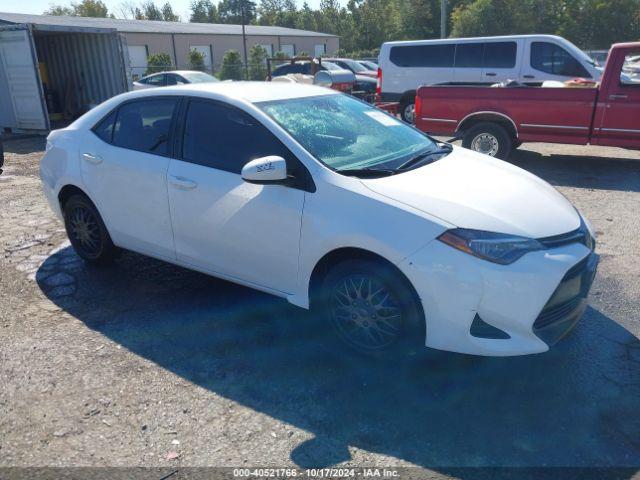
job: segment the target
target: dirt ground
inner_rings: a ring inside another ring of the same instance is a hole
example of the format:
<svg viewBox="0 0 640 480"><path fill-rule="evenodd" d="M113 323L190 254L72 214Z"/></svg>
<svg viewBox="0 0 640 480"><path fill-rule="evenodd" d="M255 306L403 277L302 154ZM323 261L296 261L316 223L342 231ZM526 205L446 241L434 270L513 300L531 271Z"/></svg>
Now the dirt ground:
<svg viewBox="0 0 640 480"><path fill-rule="evenodd" d="M355 362L337 355L304 326L307 313L267 295L133 254L124 254L113 267L97 268L85 265L67 244L63 228L44 203L37 171L45 141L39 138L7 141L5 171L0 178L0 467L15 466L415 466L425 468L429 477L479 478L456 467L539 466L604 467L602 479L610 467L627 467L617 478L637 477L640 465L640 153L614 149L532 144L515 151L511 161L551 182L591 220L597 232L601 262L586 315L570 336L546 354L514 358L478 358L433 351L403 365Z"/></svg>

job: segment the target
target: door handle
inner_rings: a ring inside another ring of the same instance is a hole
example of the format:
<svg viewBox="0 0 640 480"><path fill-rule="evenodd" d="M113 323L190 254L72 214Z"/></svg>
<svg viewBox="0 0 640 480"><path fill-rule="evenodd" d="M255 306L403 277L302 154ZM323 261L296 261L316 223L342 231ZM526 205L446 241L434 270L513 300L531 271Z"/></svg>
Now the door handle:
<svg viewBox="0 0 640 480"><path fill-rule="evenodd" d="M528 79L533 79L536 77L533 75L527 74L522 76L525 78Z"/></svg>
<svg viewBox="0 0 640 480"><path fill-rule="evenodd" d="M91 154L92 153L82 153L82 158L86 161L92 164L100 164L103 160L100 156Z"/></svg>
<svg viewBox="0 0 640 480"><path fill-rule="evenodd" d="M172 174L170 182L173 186L179 189L186 190L191 190L197 188L197 183L193 181L180 176L173 176Z"/></svg>
<svg viewBox="0 0 640 480"><path fill-rule="evenodd" d="M626 99L629 97L625 94L610 94L609 97L609 99L613 100L618 99Z"/></svg>
<svg viewBox="0 0 640 480"><path fill-rule="evenodd" d="M496 76L497 74L493 72L489 72L484 74L487 76Z"/></svg>

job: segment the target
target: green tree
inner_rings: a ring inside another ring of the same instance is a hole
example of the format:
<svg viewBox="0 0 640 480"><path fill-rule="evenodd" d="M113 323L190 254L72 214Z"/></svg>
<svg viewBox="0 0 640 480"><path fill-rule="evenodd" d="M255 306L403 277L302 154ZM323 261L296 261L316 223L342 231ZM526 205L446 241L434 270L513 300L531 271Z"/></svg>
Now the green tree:
<svg viewBox="0 0 640 480"><path fill-rule="evenodd" d="M109 15L108 9L104 2L100 0L84 0L79 3L72 3L75 13L75 15L79 16L88 17L108 17Z"/></svg>
<svg viewBox="0 0 640 480"><path fill-rule="evenodd" d="M263 81L267 77L266 64L266 60L268 56L268 52L260 45L254 45L249 52L249 67L248 72L249 80Z"/></svg>
<svg viewBox="0 0 640 480"><path fill-rule="evenodd" d="M50 5L50 8L43 13L50 15L66 15L88 17L100 17L104 18L109 17L114 18L114 16L109 14L107 6L100 0L83 0L78 3L72 2L69 7L58 5Z"/></svg>
<svg viewBox="0 0 640 480"><path fill-rule="evenodd" d="M162 8L162 16L164 21L167 21L176 22L180 21L180 17L176 14L173 11L171 4L167 1Z"/></svg>
<svg viewBox="0 0 640 480"><path fill-rule="evenodd" d="M217 7L209 0L194 0L191 4L190 8L191 10L190 22L197 23L220 23L220 20Z"/></svg>
<svg viewBox="0 0 640 480"><path fill-rule="evenodd" d="M221 23L234 24L241 24L243 17L246 24L252 23L256 18L256 5L254 1L250 0L221 0L218 4L218 12Z"/></svg>
<svg viewBox="0 0 640 480"><path fill-rule="evenodd" d="M148 75L150 74L168 70L171 70L173 67L171 58L169 54L164 52L160 53L149 55L147 59L147 69L144 75Z"/></svg>
<svg viewBox="0 0 640 480"><path fill-rule="evenodd" d="M187 55L188 64L190 69L193 70L204 71L206 70L205 63L205 58L204 54L194 49L190 49Z"/></svg>
<svg viewBox="0 0 640 480"><path fill-rule="evenodd" d="M162 13L152 0L146 0L141 4L143 19L148 20L160 21L164 19Z"/></svg>
<svg viewBox="0 0 640 480"><path fill-rule="evenodd" d="M71 16L75 14L73 8L65 6L51 4L48 9L43 12L44 15L65 16Z"/></svg>
<svg viewBox="0 0 640 480"><path fill-rule="evenodd" d="M307 2L304 2L302 7L299 11L296 17L295 28L306 30L315 31L318 29L315 14Z"/></svg>
<svg viewBox="0 0 640 480"><path fill-rule="evenodd" d="M240 53L236 50L227 50L223 56L221 68L219 75L221 80L225 80L229 79L234 80L240 80L243 76L243 65Z"/></svg>

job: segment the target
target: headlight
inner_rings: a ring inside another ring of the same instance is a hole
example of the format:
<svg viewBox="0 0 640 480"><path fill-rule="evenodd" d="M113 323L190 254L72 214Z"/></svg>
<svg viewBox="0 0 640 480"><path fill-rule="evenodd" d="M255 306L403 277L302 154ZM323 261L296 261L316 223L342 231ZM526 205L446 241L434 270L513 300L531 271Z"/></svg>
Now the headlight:
<svg viewBox="0 0 640 480"><path fill-rule="evenodd" d="M506 265L514 262L527 253L534 251L541 250L545 248L541 243L534 239L506 234L467 229L456 228L447 231L438 237L439 240L448 245L464 252L495 263Z"/></svg>

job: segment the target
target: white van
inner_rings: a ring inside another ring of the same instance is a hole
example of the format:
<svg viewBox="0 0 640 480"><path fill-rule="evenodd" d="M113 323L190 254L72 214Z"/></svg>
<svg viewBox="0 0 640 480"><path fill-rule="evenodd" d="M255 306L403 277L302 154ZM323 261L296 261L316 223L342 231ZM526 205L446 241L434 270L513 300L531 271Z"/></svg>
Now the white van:
<svg viewBox="0 0 640 480"><path fill-rule="evenodd" d="M566 80L577 77L599 80L602 71L590 57L566 39L550 35L515 35L506 36L389 42L382 44L379 56L378 89L382 101L399 101L401 116L405 121L412 122L415 92L419 86L427 84L491 84L509 79L530 85L538 85L547 80Z"/></svg>

